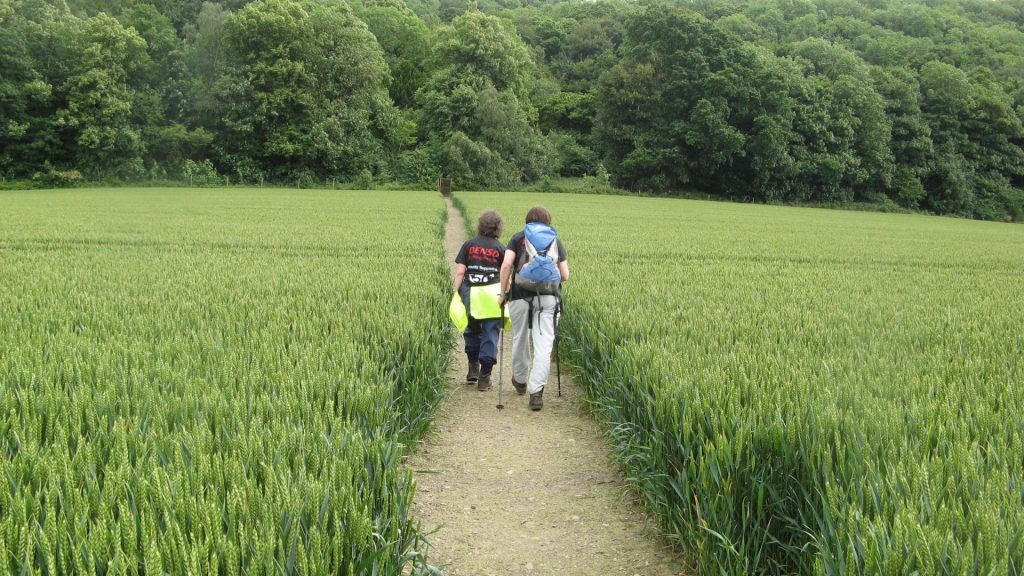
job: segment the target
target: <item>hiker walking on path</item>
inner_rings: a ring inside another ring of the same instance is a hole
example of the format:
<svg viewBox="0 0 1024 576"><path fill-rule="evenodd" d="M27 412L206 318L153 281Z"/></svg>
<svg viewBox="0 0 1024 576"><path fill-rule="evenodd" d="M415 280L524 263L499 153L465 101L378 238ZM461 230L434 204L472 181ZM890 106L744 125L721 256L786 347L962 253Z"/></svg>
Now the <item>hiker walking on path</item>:
<svg viewBox="0 0 1024 576"><path fill-rule="evenodd" d="M498 341L503 320L503 303L501 299L500 268L505 249L498 239L504 230L502 215L493 210L484 210L477 221L477 236L464 243L455 259L456 265L453 283L454 291L459 294L468 312L469 322L463 333L469 367L466 379L467 383L475 383L479 391L489 390L492 370L497 361Z"/></svg>
<svg viewBox="0 0 1024 576"><path fill-rule="evenodd" d="M551 223L552 217L550 211L539 205L530 209L526 216L526 227L512 237L505 251L501 269L502 304L507 302L513 330L512 369L513 386L519 394L530 393L530 410L540 410L543 405L543 391L550 372L551 354L555 338L561 301L560 284L570 278L566 251ZM533 365L531 370L531 340Z"/></svg>

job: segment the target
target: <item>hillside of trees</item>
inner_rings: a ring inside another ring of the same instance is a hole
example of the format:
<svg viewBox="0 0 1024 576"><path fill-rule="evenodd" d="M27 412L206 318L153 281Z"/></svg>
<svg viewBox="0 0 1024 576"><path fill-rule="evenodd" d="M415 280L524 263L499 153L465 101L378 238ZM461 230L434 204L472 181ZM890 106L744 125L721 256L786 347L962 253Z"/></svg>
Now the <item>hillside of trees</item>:
<svg viewBox="0 0 1024 576"><path fill-rule="evenodd" d="M426 185L444 173L461 188L517 186L559 177L590 176L628 190L666 194L687 190L747 201L886 205L975 218L1024 221L1024 0L804 0L586 1L478 0L225 0L219 3L178 0L0 0L0 178L54 185L88 181L127 181L227 177L236 182L392 182Z"/></svg>

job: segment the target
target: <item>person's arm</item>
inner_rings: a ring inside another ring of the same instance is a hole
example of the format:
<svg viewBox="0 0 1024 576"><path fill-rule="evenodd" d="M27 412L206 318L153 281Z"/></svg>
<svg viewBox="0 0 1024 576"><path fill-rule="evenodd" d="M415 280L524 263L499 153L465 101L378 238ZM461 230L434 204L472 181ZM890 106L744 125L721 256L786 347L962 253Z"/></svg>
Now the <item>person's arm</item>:
<svg viewBox="0 0 1024 576"><path fill-rule="evenodd" d="M458 292L460 288L464 278L467 268L464 264L457 264L455 270L455 274L453 280L453 286L454 292Z"/></svg>
<svg viewBox="0 0 1024 576"><path fill-rule="evenodd" d="M506 249L500 270L501 300L502 304L506 303L511 287L511 274L516 254L513 250Z"/></svg>
<svg viewBox="0 0 1024 576"><path fill-rule="evenodd" d="M567 261L567 255L564 246L559 238L557 245L560 255L557 267L558 267L561 282L565 282L570 278L569 269Z"/></svg>

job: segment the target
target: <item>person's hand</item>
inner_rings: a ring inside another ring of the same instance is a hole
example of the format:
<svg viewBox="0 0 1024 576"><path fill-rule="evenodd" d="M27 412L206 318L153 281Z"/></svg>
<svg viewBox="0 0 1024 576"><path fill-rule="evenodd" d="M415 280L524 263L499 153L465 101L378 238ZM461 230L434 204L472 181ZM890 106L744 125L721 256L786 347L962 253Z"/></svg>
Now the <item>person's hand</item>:
<svg viewBox="0 0 1024 576"><path fill-rule="evenodd" d="M509 300L509 296L508 293L503 293L500 299L500 307L503 308L505 307Z"/></svg>

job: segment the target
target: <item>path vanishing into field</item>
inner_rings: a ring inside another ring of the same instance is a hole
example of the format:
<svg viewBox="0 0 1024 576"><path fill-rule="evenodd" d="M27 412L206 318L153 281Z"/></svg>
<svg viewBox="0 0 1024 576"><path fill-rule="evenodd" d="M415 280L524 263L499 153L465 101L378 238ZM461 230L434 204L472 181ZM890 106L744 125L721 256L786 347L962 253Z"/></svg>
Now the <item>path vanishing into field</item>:
<svg viewBox="0 0 1024 576"><path fill-rule="evenodd" d="M563 366L561 398L557 396L555 366L545 390L543 411L529 412L526 395L518 397L511 386L511 334L506 334L504 345L504 411L498 411L497 366L491 391L481 392L463 382L467 367L460 337L454 345L447 392L433 426L408 464L415 474L417 487L415 511L430 542L429 561L451 576L559 575L612 575L675 576L683 573L683 559L668 549L625 486L598 425L586 411L581 391ZM466 237L464 220L448 199L448 219L445 243L449 265L454 268L454 258Z"/></svg>

